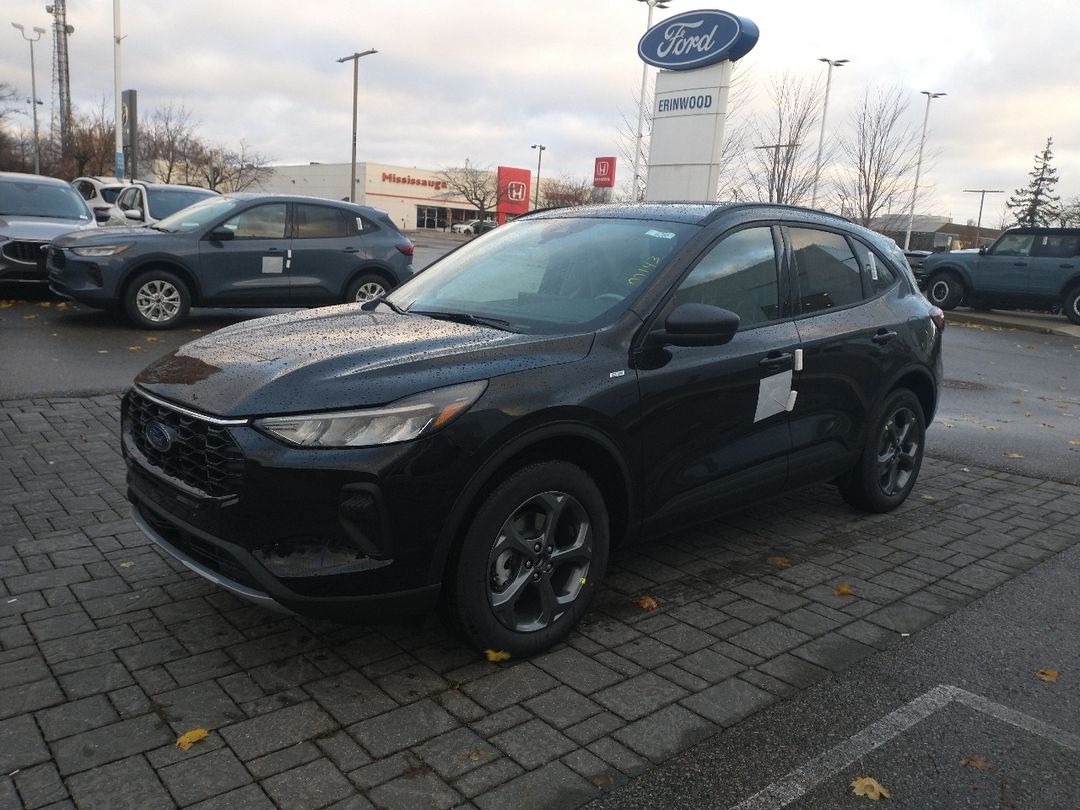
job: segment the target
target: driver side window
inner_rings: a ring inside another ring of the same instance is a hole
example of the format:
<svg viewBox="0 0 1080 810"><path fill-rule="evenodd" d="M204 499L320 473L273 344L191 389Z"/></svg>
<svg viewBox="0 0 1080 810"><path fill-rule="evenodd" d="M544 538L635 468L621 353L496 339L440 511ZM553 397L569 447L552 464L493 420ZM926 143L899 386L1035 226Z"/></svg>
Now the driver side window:
<svg viewBox="0 0 1080 810"><path fill-rule="evenodd" d="M1030 255L1035 236L1028 234L1007 234L1001 238L992 251L992 255L999 256L1026 257Z"/></svg>
<svg viewBox="0 0 1080 810"><path fill-rule="evenodd" d="M272 203L253 207L244 211L223 223L223 227L233 231L235 239L271 239L284 238L286 221L286 203Z"/></svg>

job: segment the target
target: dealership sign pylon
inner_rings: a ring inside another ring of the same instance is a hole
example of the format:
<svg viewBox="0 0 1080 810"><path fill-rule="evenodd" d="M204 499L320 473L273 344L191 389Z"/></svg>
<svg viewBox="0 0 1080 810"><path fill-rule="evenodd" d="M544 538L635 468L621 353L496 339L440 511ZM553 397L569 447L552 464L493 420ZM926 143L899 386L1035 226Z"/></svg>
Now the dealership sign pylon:
<svg viewBox="0 0 1080 810"><path fill-rule="evenodd" d="M731 63L748 53L758 41L758 28L752 21L724 11L707 9L687 12L670 17L647 31L638 44L638 55L647 63L661 68L656 81L645 200L713 200L719 183L725 119L731 80Z"/></svg>

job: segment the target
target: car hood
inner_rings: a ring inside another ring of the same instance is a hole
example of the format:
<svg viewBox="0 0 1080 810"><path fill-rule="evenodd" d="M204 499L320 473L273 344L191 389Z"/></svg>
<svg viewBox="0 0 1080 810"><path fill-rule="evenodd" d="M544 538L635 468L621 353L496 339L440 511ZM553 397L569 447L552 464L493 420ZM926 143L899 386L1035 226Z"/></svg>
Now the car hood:
<svg viewBox="0 0 1080 810"><path fill-rule="evenodd" d="M546 366L572 362L588 354L593 334L570 336L541 336L510 333L484 326L467 325L386 311L365 311L351 304L257 319L229 327L183 346L145 369L135 380L137 386L164 399L221 417L240 417L335 410L378 405L426 390Z"/></svg>
<svg viewBox="0 0 1080 810"><path fill-rule="evenodd" d="M90 246L114 244L118 241L140 241L156 239L162 237L179 235L150 229L142 226L138 227L111 226L106 228L97 228L87 231L80 231L66 234L54 240L54 245L63 248L68 248L78 246Z"/></svg>
<svg viewBox="0 0 1080 810"><path fill-rule="evenodd" d="M54 218L34 217L0 216L0 235L13 239L24 240L51 240L58 236L73 231L88 231L92 233L97 230L96 223L73 220Z"/></svg>

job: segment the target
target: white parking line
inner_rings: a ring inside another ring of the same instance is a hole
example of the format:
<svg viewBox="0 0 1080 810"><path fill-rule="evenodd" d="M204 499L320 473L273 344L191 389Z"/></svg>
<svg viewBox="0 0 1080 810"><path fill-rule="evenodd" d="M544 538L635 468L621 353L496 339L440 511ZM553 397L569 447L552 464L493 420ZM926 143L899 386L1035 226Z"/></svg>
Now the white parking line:
<svg viewBox="0 0 1080 810"><path fill-rule="evenodd" d="M939 685L814 758L735 806L732 810L779 810L802 796L827 778L849 766L857 760L893 739L952 702L958 702L974 710L1075 751L1080 751L1080 737L1050 725L1035 718L954 686Z"/></svg>

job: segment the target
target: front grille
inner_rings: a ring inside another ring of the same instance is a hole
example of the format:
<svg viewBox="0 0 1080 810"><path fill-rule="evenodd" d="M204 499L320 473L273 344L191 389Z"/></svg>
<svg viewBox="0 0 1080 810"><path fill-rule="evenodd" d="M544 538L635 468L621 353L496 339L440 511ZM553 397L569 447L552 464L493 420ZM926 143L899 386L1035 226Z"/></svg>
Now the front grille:
<svg viewBox="0 0 1080 810"><path fill-rule="evenodd" d="M48 256L54 267L61 269L65 267L66 263L66 255L63 250L51 246L48 252Z"/></svg>
<svg viewBox="0 0 1080 810"><path fill-rule="evenodd" d="M45 253L43 249L48 243L44 241L10 241L3 245L3 255L9 259L16 262L38 266L44 264L43 258Z"/></svg>
<svg viewBox="0 0 1080 810"><path fill-rule="evenodd" d="M177 550L199 564L240 585L256 590L262 590L262 586L257 583L247 570L232 554L215 544L197 536L155 515L151 509L141 507L139 512L148 525Z"/></svg>
<svg viewBox="0 0 1080 810"><path fill-rule="evenodd" d="M225 427L179 412L150 400L131 390L124 399L122 411L125 433L128 439L151 466L201 492L213 497L222 497L237 494L242 484L243 456L239 448ZM166 430L171 441L164 450L153 446L147 436L147 426L152 423Z"/></svg>

